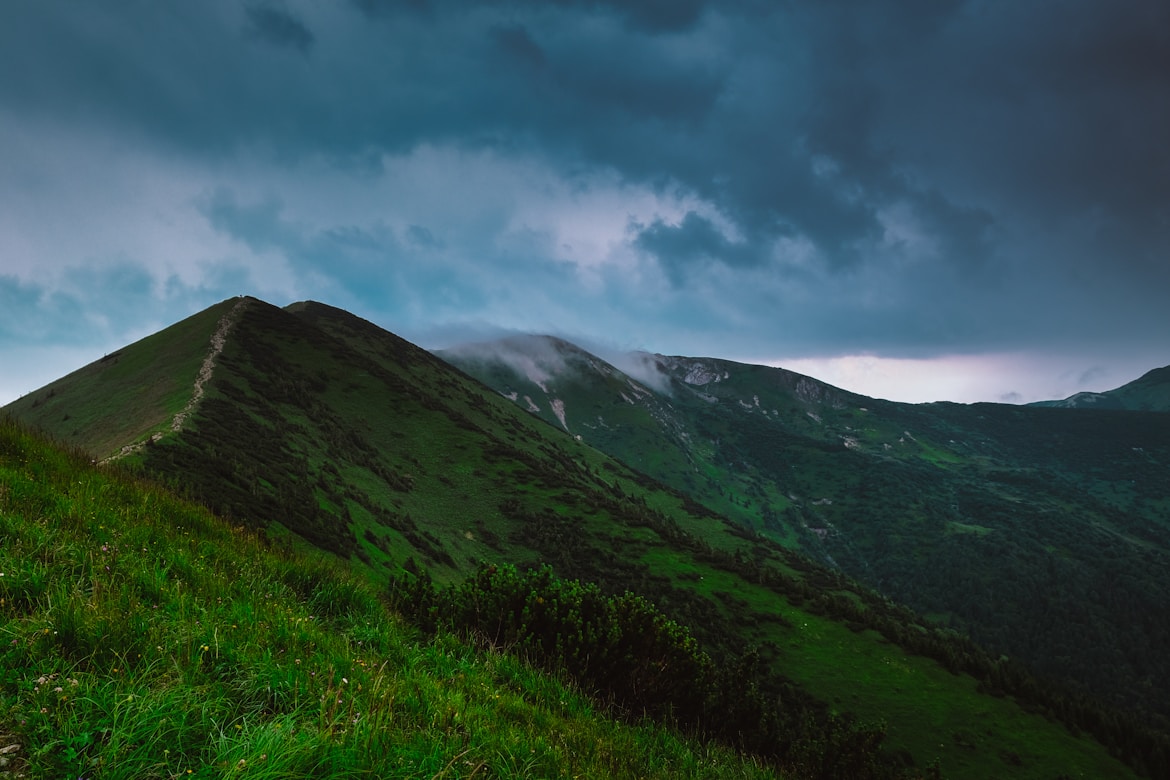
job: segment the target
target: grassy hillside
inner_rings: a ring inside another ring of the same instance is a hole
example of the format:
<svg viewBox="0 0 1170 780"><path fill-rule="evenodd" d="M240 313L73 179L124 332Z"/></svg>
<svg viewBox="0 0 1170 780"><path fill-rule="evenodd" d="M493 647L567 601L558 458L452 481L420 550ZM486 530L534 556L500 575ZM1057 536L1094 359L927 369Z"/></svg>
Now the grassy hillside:
<svg viewBox="0 0 1170 780"><path fill-rule="evenodd" d="M1170 719L1170 555L1170 416L1163 413L1045 409L989 404L897 404L851 394L784 370L711 359L646 356L631 376L563 341L530 337L468 347L443 355L535 414L770 539L798 549L1006 655L1022 659L1041 675L1108 699L1121 708L1143 708L1167 728ZM1153 372L1118 392L1155 387L1160 373Z"/></svg>
<svg viewBox="0 0 1170 780"><path fill-rule="evenodd" d="M1141 377L1116 389L1103 392L1081 392L1062 400L1035 402L1032 406L1078 409L1119 409L1143 411L1170 412L1170 366L1149 371Z"/></svg>
<svg viewBox="0 0 1170 780"><path fill-rule="evenodd" d="M177 415L181 414L190 402L203 364L213 350L212 337L238 303L239 299L229 299L111 354L13 402L6 409L12 414L39 428L53 432L65 440L85 441L87 452L98 458L106 458L117 454L123 446L147 440L151 435L170 431Z"/></svg>
<svg viewBox="0 0 1170 780"><path fill-rule="evenodd" d="M752 659L778 708L816 720L850 712L863 724L884 724L886 754L922 771L937 760L949 777L1132 776L1088 731L1139 767L1161 767L1166 747L1139 725L1036 683L1016 664L989 657L960 636L932 627L913 614L666 488L529 414L438 359L365 321L318 303L281 310L251 299L241 312L218 358L203 399L183 426L123 461L206 501L232 521L310 542L350 561L375 582L386 583L411 570L454 585L485 563L552 566L557 575L596 583L608 594L634 590L691 630L719 665ZM89 447L83 432L71 442Z"/></svg>
<svg viewBox="0 0 1170 780"><path fill-rule="evenodd" d="M333 559L280 550L157 488L92 466L0 420L0 746L1 776L115 778L441 777L518 778L543 777L773 778L774 773L725 749L686 740L660 727L617 723L574 690L504 654L477 649L445 633L423 640L383 606L366 581L345 572Z"/></svg>

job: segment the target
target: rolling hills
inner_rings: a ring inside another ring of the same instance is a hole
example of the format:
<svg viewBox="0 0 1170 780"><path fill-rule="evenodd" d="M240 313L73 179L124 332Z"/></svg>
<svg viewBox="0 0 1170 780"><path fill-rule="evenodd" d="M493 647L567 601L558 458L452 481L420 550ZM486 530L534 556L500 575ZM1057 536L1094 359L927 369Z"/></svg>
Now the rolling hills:
<svg viewBox="0 0 1170 780"><path fill-rule="evenodd" d="M716 411L734 400L752 426L775 435L754 445L774 460L755 463L735 453L750 441L737 417L711 418L694 430L642 427L645 440L619 461L606 455L598 436L576 427L577 402L563 396L567 427L540 419L435 356L343 311L312 302L277 308L251 298L224 302L24 397L4 411L90 454L158 480L279 544L321 547L349 561L374 583L389 584L414 571L440 587L457 585L482 565L552 566L557 575L597 583L606 593L639 592L691 631L720 665L754 657L760 684L779 705L817 720L847 713L881 728L887 757L923 769L936 760L947 777L1128 776L1102 745L1147 773L1160 771L1169 756L1162 736L1121 712L1100 709L1090 698L1041 683L1015 660L988 655L954 631L939 627L791 549L800 546L848 571L850 549L872 567L879 556L851 535L839 544L835 528L853 532L864 519L851 491L880 498L935 469L949 472L956 448L940 446L937 436L963 429L981 450L953 470L970 481L975 467L995 471L998 439L974 430L961 409L925 418L895 405L882 417L850 396L793 374L774 386L768 368L749 378L756 391L744 397L736 366L680 359L670 369L695 379L704 365L723 380L696 384L695 403ZM918 528L922 518L914 513L899 519L918 575L940 591L967 584L934 580L935 544L960 559L973 541L997 567L1004 533L980 532L967 514L941 518L943 542ZM612 372L613 387L644 394L646 405L610 400L652 421L678 401ZM761 464L785 463L806 482L766 484ZM1058 442L1011 443L1026 452L1054 450L1072 465L1080 455ZM915 431L899 456L876 457L899 431ZM983 486L954 478L961 502L985 497ZM1118 565L1130 565L1128 547L1107 527L1098 535L1119 550ZM1157 581L1159 547L1145 540L1153 565L1145 575ZM1099 475L1102 507L1108 505L1111 473ZM690 451L663 446L664 436L696 443ZM1146 586L1141 579L1121 584L1125 596ZM668 487L673 469L693 480ZM1160 617L1155 610L1147 628L1156 640ZM856 440L856 447L841 440L846 424ZM793 429L762 422L792 418ZM616 430L606 411L591 414ZM1162 455L1154 442L1151 469ZM1004 478L1001 493L1018 484Z"/></svg>

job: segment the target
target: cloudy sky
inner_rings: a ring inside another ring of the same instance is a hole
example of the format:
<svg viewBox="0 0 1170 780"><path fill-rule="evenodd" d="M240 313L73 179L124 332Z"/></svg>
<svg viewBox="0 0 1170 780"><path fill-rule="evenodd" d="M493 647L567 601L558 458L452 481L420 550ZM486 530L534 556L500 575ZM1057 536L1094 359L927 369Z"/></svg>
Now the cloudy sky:
<svg viewBox="0 0 1170 780"><path fill-rule="evenodd" d="M1170 360L1170 9L1164 0L977 1L949 0L593 0L450 2L443 0L207 0L191 3L7 0L0 11L0 404L230 295L250 294L280 305L308 297L349 309L428 348L498 330L554 333L614 347L784 365L864 393L902 400L1027 401L1116 386Z"/></svg>

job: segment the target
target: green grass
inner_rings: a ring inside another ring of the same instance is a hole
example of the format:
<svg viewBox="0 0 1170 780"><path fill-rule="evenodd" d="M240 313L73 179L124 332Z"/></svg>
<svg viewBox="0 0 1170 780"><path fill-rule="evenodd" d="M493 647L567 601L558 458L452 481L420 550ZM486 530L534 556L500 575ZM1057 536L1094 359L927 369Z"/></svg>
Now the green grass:
<svg viewBox="0 0 1170 780"><path fill-rule="evenodd" d="M849 394L784 371L711 359L662 358L658 367L674 380L671 392L648 394L632 405L614 392L612 372L604 383L579 355L548 379L549 393L565 400L568 418L600 415L612 424L585 434L587 441L731 520L839 570L922 613L943 615L992 651L1027 663L1038 676L1093 696L1170 734L1169 631L1161 609L1170 597L1166 466L1170 463L1170 417L1164 413L1022 408L995 404L898 404ZM506 365L452 353L451 360L499 391L505 385L539 397L537 387ZM1165 409L1168 367L1108 395L1130 409ZM685 380L696 364L723 378L697 388ZM681 519L689 533L721 547L717 535Z"/></svg>
<svg viewBox="0 0 1170 780"><path fill-rule="evenodd" d="M252 300L227 346L203 405L185 432L141 453L145 470L222 507L226 517L289 532L281 541L302 550L305 538L339 554L376 583L416 563L439 582L458 582L480 562L553 563L559 574L666 599L664 609L714 645L769 641L784 649L793 638L768 628L767 617L791 609L783 596L755 587L751 568L723 569L719 588L682 577L714 572L713 557L737 555L802 580L826 580L825 569L807 566L609 459L459 375L427 353L352 317L317 306L301 307L301 317ZM854 425L862 413L823 408L824 425L794 409L795 424L811 431L812 445L755 416L752 427L774 437L727 460L713 444L695 476L719 481L749 455L762 465L728 483L741 519L758 509L761 495L781 511L782 534L816 542L803 525L841 529L817 548L846 563L862 561L890 577L909 575L975 600L984 581L956 588L953 575L969 559L988 562L997 590L1021 582L1020 573L1046 573L1030 560L1016 560L989 545L1016 539L1016 534L942 534L947 566L937 565L925 534L946 530L947 520L981 519L967 510L980 495L942 494L923 479L925 467L844 450L828 425L838 413ZM1035 743L1046 747L1021 770L999 757L995 736L977 739L978 751L952 741L941 755L933 739L939 712L903 692L907 688L931 691L935 680L951 681L936 698L971 723L984 696L973 693L972 680L945 673L937 662L917 658L905 686L891 685L875 665L893 645L869 632L848 631L839 615L833 631L839 646L810 644L768 660L774 670L794 678L811 696L870 721L889 721L895 749L909 751L920 768L941 756L946 770L966 764L959 776L980 777L980 764L1027 776L1071 767L1059 757L1082 749L1037 733ZM711 417L709 435L735 442L735 419ZM191 569L189 556L177 556L162 583ZM784 481L758 483L756 475L769 465L782 469ZM943 500L963 505L964 515L926 511ZM724 621L715 629L701 622L706 610L718 610ZM739 615L716 590L747 602L747 611ZM886 425L889 434L920 427L895 419ZM132 354L145 346L124 349L122 360L154 365ZM183 348L148 345L156 353L182 354ZM887 550L866 545L871 529ZM1007 530L993 517L980 526ZM945 602L929 611L956 614ZM664 581L678 592L654 589ZM92 451L84 435L73 440ZM866 494L864 505L848 497Z"/></svg>
<svg viewBox="0 0 1170 780"><path fill-rule="evenodd" d="M145 778L429 777L532 778L561 777L770 777L764 768L729 751L692 742L661 728L613 721L571 688L507 655L477 650L444 634L425 642L389 613L363 580L347 574L332 560L280 550L155 487L97 469L5 423L0 423L0 731L10 770L26 777Z"/></svg>
<svg viewBox="0 0 1170 780"><path fill-rule="evenodd" d="M974 524L963 523L955 521L947 522L947 533L985 535L993 532L994 529Z"/></svg>
<svg viewBox="0 0 1170 780"><path fill-rule="evenodd" d="M78 370L12 403L7 411L36 427L53 432L63 440L84 435L90 452L100 459L117 453L122 446L142 441L154 432L168 430L175 414L182 410L191 397L198 372L208 352L210 338L221 318L236 302L231 298Z"/></svg>
<svg viewBox="0 0 1170 780"><path fill-rule="evenodd" d="M767 589L749 584L725 571L658 549L643 557L656 570L688 578L700 593L725 592L746 603L738 617L755 625L754 640L777 649L777 668L838 711L854 713L864 722L884 722L886 750L914 755L920 764L937 760L944 776L952 778L977 778L1132 777L1134 773L1108 754L1100 745L1073 735L1063 726L1026 710L1009 697L980 695L977 682L966 674L952 674L932 660L909 653L872 630L853 631L842 622L795 605Z"/></svg>

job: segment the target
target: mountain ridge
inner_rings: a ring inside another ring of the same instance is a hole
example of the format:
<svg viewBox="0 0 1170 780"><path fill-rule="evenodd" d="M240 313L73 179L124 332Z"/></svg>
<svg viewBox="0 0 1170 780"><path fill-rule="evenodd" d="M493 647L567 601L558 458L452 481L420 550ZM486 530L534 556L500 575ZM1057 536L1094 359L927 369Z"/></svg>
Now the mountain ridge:
<svg viewBox="0 0 1170 780"><path fill-rule="evenodd" d="M795 685L834 708L888 721L888 744L925 767L937 754L949 777L980 777L991 761L1010 776L1033 776L1041 767L1075 769L1079 747L1010 700L975 692L980 687L1029 699L1041 692L1014 663L1006 666L822 567L812 566L758 533L743 481L722 504L740 509L737 516L719 514L680 488L664 488L593 447L596 431L573 439L556 420L540 420L432 354L338 308L307 302L283 309L249 298L220 353L203 397L181 431L166 431L121 462L209 502L229 519L266 529L273 539L303 539L348 559L378 582L406 571L424 572L438 582L456 582L480 561L553 566L562 574L646 593L671 615L704 633L704 641L728 658L758 647L764 668L784 669ZM703 385L703 392L763 429L781 432L780 421L802 427L820 457L843 451L854 459L873 444L860 432L858 449L846 446L838 423L871 414L813 393L772 410L769 399L785 400L778 389L752 385L762 400L758 407L731 378ZM104 391L123 387L102 374L113 367L98 365L5 409L89 450L84 430L59 415L78 403L97 407ZM180 355L192 388L224 309L163 330L174 342L168 351L155 342L123 351L121 366L137 365L146 384L152 370ZM778 525L810 538L832 533L825 496L815 493L783 499L799 516L778 518ZM1042 705L1084 724L1088 705L1057 697ZM188 401L193 391L155 413L161 429ZM716 447L707 462L730 474L740 467ZM966 735L935 749L934 732ZM618 395L610 406L650 415ZM630 389L629 381L605 370L602 379ZM1024 757L1022 770L1000 755ZM691 403L712 405L687 390Z"/></svg>
<svg viewBox="0 0 1170 780"><path fill-rule="evenodd" d="M1043 407L1072 408L1118 409L1140 411L1170 412L1170 366L1150 370L1137 379L1117 388L1102 392L1080 392L1061 400L1041 401L1029 405Z"/></svg>
<svg viewBox="0 0 1170 780"><path fill-rule="evenodd" d="M1169 597L1170 555L1163 540L1170 521L1170 429L1165 414L1139 411L1068 410L991 404L902 404L855 395L784 370L705 358L647 356L670 392L656 393L646 384L637 399L612 390L633 379L614 376L607 386L566 366L560 375L545 377L546 392L492 356L490 345L473 350L439 352L505 396L523 398L551 423L548 398L557 397L569 428L588 442L765 536L817 558L1010 656L1022 655L1046 673L1115 695L1122 680L1076 659L1112 643L1118 664L1107 669L1145 668L1145 660L1119 661L1136 646L1158 647L1170 640L1161 627L1169 618L1154 592ZM1102 625L1054 657L1050 648L1070 643L1053 608L1078 621L1082 600ZM1003 614L983 600L1006 588L1013 592ZM1132 643L1118 639L1132 629L1127 625L1148 625L1154 633ZM1069 593L1068 604L1033 598L1037 590ZM1146 705L1167 715L1159 697L1146 698ZM1119 703L1142 695L1137 688L1116 697ZM1126 597L1111 593L1125 581ZM1100 570L1127 561L1108 576Z"/></svg>

